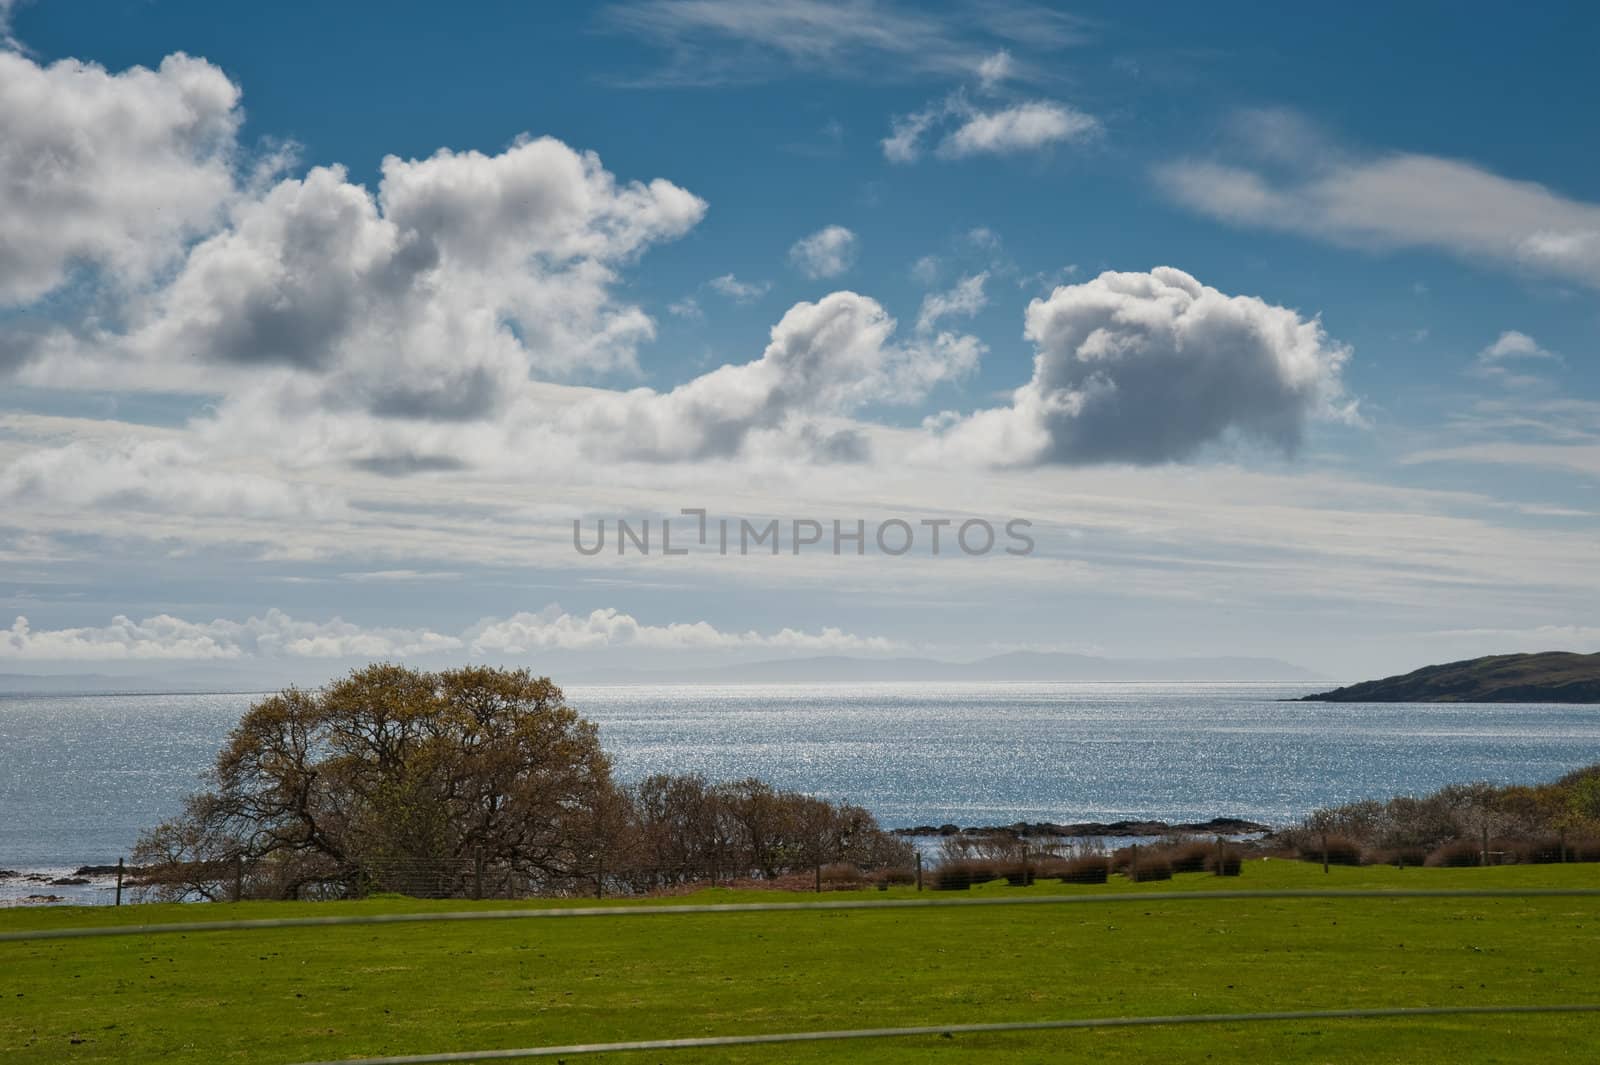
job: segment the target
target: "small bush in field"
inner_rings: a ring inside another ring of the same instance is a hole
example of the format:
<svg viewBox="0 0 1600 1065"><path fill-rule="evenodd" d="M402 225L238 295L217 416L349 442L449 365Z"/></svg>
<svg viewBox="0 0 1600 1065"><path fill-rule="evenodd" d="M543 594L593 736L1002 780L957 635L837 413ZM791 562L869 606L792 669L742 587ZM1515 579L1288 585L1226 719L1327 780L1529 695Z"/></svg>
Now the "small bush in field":
<svg viewBox="0 0 1600 1065"><path fill-rule="evenodd" d="M860 886L865 883L866 878L859 868L849 863L834 863L822 867L820 871L823 886L835 889L844 889Z"/></svg>
<svg viewBox="0 0 1600 1065"><path fill-rule="evenodd" d="M1170 880L1173 874L1172 863L1162 854L1149 851L1142 851L1130 868L1128 874L1131 880L1136 883L1153 881Z"/></svg>
<svg viewBox="0 0 1600 1065"><path fill-rule="evenodd" d="M1204 860L1204 870L1213 874L1228 877L1236 877L1241 875L1243 866L1243 854L1239 849L1229 846L1224 846L1219 853L1217 848L1213 847Z"/></svg>
<svg viewBox="0 0 1600 1065"><path fill-rule="evenodd" d="M1387 864L1402 868L1407 867L1419 867L1425 864L1429 853L1426 848L1418 846L1399 846L1373 852L1366 856L1369 864Z"/></svg>
<svg viewBox="0 0 1600 1065"><path fill-rule="evenodd" d="M965 862L947 862L936 868L933 873L933 885L936 890L966 890L975 884L985 883L998 878L1000 874L992 863L973 861Z"/></svg>
<svg viewBox="0 0 1600 1065"><path fill-rule="evenodd" d="M999 861L976 861L968 862L974 885L990 882L1001 878L1005 875L1002 870L1007 863Z"/></svg>
<svg viewBox="0 0 1600 1065"><path fill-rule="evenodd" d="M1329 835L1324 843L1320 836L1300 845L1298 853L1302 860L1322 863L1326 850L1326 860L1330 865L1357 866L1362 865L1362 847L1357 841L1343 836Z"/></svg>
<svg viewBox="0 0 1600 1065"><path fill-rule="evenodd" d="M1568 860L1579 862L1600 862L1600 840L1590 839L1568 844Z"/></svg>
<svg viewBox="0 0 1600 1065"><path fill-rule="evenodd" d="M1478 844L1469 840L1460 840L1437 847L1428 857L1426 864L1430 866L1455 868L1476 866L1480 864L1481 854Z"/></svg>
<svg viewBox="0 0 1600 1065"><path fill-rule="evenodd" d="M1102 855L1085 855L1064 862L1058 877L1065 883L1078 884L1107 884L1111 864L1109 859Z"/></svg>
<svg viewBox="0 0 1600 1065"><path fill-rule="evenodd" d="M881 889L886 889L891 886L905 886L915 884L916 880L915 870L903 868L891 867L877 870L870 877L871 881Z"/></svg>
<svg viewBox="0 0 1600 1065"><path fill-rule="evenodd" d="M1016 887L1028 886L1032 884L1036 875L1036 863L1030 862L1016 861L1003 863L996 868L999 874L1004 877L1011 886Z"/></svg>
<svg viewBox="0 0 1600 1065"><path fill-rule="evenodd" d="M1555 864L1565 860L1564 851L1567 849L1559 837L1545 837L1532 840L1518 841L1506 847L1515 857L1516 862L1528 864Z"/></svg>
<svg viewBox="0 0 1600 1065"><path fill-rule="evenodd" d="M1208 859L1214 855L1215 846L1201 841L1193 841L1168 848L1164 853L1174 873L1197 873L1205 870Z"/></svg>
<svg viewBox="0 0 1600 1065"><path fill-rule="evenodd" d="M1110 869L1112 873L1126 874L1136 855L1144 855L1150 853L1152 847L1132 845L1115 850L1110 857Z"/></svg>

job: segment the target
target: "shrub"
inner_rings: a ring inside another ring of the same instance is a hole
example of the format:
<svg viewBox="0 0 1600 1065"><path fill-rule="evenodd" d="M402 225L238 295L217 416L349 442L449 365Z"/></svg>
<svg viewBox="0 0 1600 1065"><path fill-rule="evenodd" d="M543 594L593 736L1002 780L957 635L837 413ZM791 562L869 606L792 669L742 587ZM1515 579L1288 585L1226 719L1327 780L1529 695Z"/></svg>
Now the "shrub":
<svg viewBox="0 0 1600 1065"><path fill-rule="evenodd" d="M1004 877L1011 886L1016 887L1030 886L1035 880L1037 863L1031 862L1018 861L1003 863L996 868L999 874Z"/></svg>
<svg viewBox="0 0 1600 1065"><path fill-rule="evenodd" d="M1533 786L1517 785L1502 787L1485 783L1448 785L1426 796L1398 796L1385 802L1366 801L1315 811L1299 825L1279 832L1277 838L1310 859L1319 856L1320 835L1327 833L1352 838L1378 850L1417 847L1433 850L1461 839L1479 839L1486 823L1512 840L1536 842L1537 846L1490 847L1515 853L1519 860L1539 862L1555 860L1560 848L1547 846L1547 841L1560 833L1585 832L1581 823L1600 817L1600 764L1570 773L1552 783ZM1600 843L1593 852L1600 857Z"/></svg>
<svg viewBox="0 0 1600 1065"><path fill-rule="evenodd" d="M1538 839L1516 842L1509 847L1518 862L1532 864L1552 864L1564 861L1566 848L1560 837L1544 837Z"/></svg>
<svg viewBox="0 0 1600 1065"><path fill-rule="evenodd" d="M914 870L900 867L889 867L875 871L869 879L881 889L886 889L891 886L903 886L915 884L916 880L916 874Z"/></svg>
<svg viewBox="0 0 1600 1065"><path fill-rule="evenodd" d="M1060 879L1066 883L1081 884L1106 884L1110 871L1110 861L1105 855L1084 855L1065 862L1062 868Z"/></svg>
<svg viewBox="0 0 1600 1065"><path fill-rule="evenodd" d="M1220 852L1214 846L1205 858L1204 867L1205 871L1225 877L1236 877L1241 875L1243 866L1243 853L1236 847L1224 846Z"/></svg>
<svg viewBox="0 0 1600 1065"><path fill-rule="evenodd" d="M1025 841L1013 833L1002 831L988 834L964 833L943 839L940 846L941 858L947 862L976 861L980 862L1019 861L1025 850Z"/></svg>
<svg viewBox="0 0 1600 1065"><path fill-rule="evenodd" d="M972 861L965 862L946 862L937 867L933 873L933 886L935 890L966 890L975 884L987 883L1000 875L991 863Z"/></svg>
<svg viewBox="0 0 1600 1065"><path fill-rule="evenodd" d="M1419 867L1425 864L1429 853L1426 848L1418 846L1398 846L1371 852L1365 857L1370 864L1386 864L1398 867Z"/></svg>
<svg viewBox="0 0 1600 1065"><path fill-rule="evenodd" d="M1110 857L1110 871L1114 873L1123 874L1127 873L1136 855L1142 855L1150 853L1152 848L1147 845L1143 846L1133 845L1115 850Z"/></svg>
<svg viewBox="0 0 1600 1065"><path fill-rule="evenodd" d="M1138 855L1137 861L1130 867L1128 875L1133 882L1140 882L1171 880L1173 873L1173 868L1166 856L1156 852L1146 851Z"/></svg>
<svg viewBox="0 0 1600 1065"><path fill-rule="evenodd" d="M1003 877L1002 867L1008 863L991 860L986 861L977 860L966 863L971 871L974 885L990 882Z"/></svg>
<svg viewBox="0 0 1600 1065"><path fill-rule="evenodd" d="M1455 868L1476 866L1480 864L1481 856L1479 845L1471 840L1459 840L1444 845L1436 849L1428 856L1426 864L1430 866Z"/></svg>
<svg viewBox="0 0 1600 1065"><path fill-rule="evenodd" d="M1580 862L1600 862L1600 840L1594 839L1576 841L1568 844L1568 860Z"/></svg>
<svg viewBox="0 0 1600 1065"><path fill-rule="evenodd" d="M849 863L836 863L822 866L820 873L822 883L825 887L836 890L858 887L865 883L866 878L859 868Z"/></svg>
<svg viewBox="0 0 1600 1065"><path fill-rule="evenodd" d="M1302 860L1321 863L1324 859L1324 852L1329 865L1358 866L1362 864L1362 848L1358 842L1348 837L1335 835L1328 835L1325 841L1319 836L1301 843L1298 852Z"/></svg>
<svg viewBox="0 0 1600 1065"><path fill-rule="evenodd" d="M1165 850L1164 854L1169 862L1174 873L1197 873L1206 870L1208 860L1215 855L1216 845L1198 841L1190 841Z"/></svg>

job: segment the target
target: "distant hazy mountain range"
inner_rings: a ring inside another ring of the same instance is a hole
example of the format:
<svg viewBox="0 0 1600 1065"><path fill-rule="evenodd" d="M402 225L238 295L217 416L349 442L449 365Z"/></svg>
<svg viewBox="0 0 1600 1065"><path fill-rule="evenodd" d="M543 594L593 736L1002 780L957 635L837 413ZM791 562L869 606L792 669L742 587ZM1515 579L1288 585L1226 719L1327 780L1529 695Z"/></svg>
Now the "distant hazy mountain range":
<svg viewBox="0 0 1600 1065"><path fill-rule="evenodd" d="M1261 681L1309 682L1327 679L1301 667L1272 658L1234 657L1154 659L1122 659L1059 653L1013 652L962 663L911 657L880 659L828 656L775 660L711 667L647 670L562 666L551 674L563 685L603 685L920 682ZM331 666L318 681L264 673L260 675L199 670L147 675L67 674L0 674L0 693L51 693L245 692L274 690L295 681L316 685L344 670Z"/></svg>
<svg viewBox="0 0 1600 1065"><path fill-rule="evenodd" d="M1121 659L1062 653L1011 652L964 663L912 657L881 659L828 656L766 661L709 668L642 671L611 671L568 675L567 684L780 683L859 682L1065 682L1116 681L1304 681L1326 679L1308 670L1276 659L1243 657L1155 659Z"/></svg>
<svg viewBox="0 0 1600 1065"><path fill-rule="evenodd" d="M1495 702L1600 703L1600 653L1545 652L1541 653L1497 655L1426 667L1403 675L1348 686L1304 697L1307 701L1356 702Z"/></svg>
<svg viewBox="0 0 1600 1065"><path fill-rule="evenodd" d="M195 676L76 674L0 674L0 694L104 694L257 692L277 690L290 684L250 675L208 674Z"/></svg>

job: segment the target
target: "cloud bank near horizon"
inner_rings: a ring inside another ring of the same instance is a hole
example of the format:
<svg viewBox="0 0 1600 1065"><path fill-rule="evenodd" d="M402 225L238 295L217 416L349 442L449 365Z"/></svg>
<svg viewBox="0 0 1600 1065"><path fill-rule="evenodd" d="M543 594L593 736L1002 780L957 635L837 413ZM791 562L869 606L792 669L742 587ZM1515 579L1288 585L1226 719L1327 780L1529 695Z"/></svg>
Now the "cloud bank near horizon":
<svg viewBox="0 0 1600 1065"><path fill-rule="evenodd" d="M720 651L763 650L780 653L890 652L903 645L882 637L856 635L833 626L810 632L788 627L772 632L720 630L704 620L651 625L615 608L598 608L585 615L569 613L554 603L537 612L520 612L504 618L486 618L458 633L450 634L423 629L361 626L336 617L320 622L297 619L276 608L238 622L221 618L201 623L163 614L135 620L119 615L103 626L34 629L25 616L18 616L9 629L0 630L0 661L40 662L190 661L293 658L316 659L383 659L454 653L485 659L550 651L588 652L622 648L674 651Z"/></svg>

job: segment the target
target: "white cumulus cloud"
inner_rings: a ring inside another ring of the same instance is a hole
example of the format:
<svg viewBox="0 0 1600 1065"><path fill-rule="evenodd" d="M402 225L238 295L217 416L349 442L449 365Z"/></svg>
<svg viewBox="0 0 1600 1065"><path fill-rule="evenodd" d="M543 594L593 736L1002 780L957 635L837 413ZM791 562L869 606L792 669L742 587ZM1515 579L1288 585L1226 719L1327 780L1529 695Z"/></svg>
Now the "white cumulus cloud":
<svg viewBox="0 0 1600 1065"><path fill-rule="evenodd" d="M1010 406L929 420L942 448L996 464L1127 462L1145 465L1187 459L1203 446L1236 434L1289 451L1298 445L1311 418L1351 416L1352 408L1341 404L1340 372L1349 350L1327 338L1319 322L1253 297L1229 296L1174 268L1160 267L1147 273L1104 273L1089 282L1057 288L1048 298L1031 301L1026 314L1026 335L1037 347L1033 378L1014 393Z"/></svg>
<svg viewBox="0 0 1600 1065"><path fill-rule="evenodd" d="M707 283L709 287L719 294L739 303L753 302L766 294L771 288L771 283L767 281L748 282L739 280L734 274L730 273L712 279Z"/></svg>
<svg viewBox="0 0 1600 1065"><path fill-rule="evenodd" d="M770 342L758 360L720 367L664 394L641 388L624 393L597 392L567 406L557 422L564 433L581 442L591 457L659 459L736 455L752 432L789 429L797 441L815 438L815 421L848 414L870 403L914 403L940 383L961 378L975 369L983 348L974 337L947 333L900 343L893 340L896 323L875 300L850 292L835 292L815 303L796 303L772 329ZM854 437L835 438L822 449L827 457L860 457Z"/></svg>
<svg viewBox="0 0 1600 1065"><path fill-rule="evenodd" d="M789 251L789 260L805 277L812 279L822 279L836 277L848 271L854 263L858 250L858 237L845 226L832 224L797 241Z"/></svg>
<svg viewBox="0 0 1600 1065"><path fill-rule="evenodd" d="M925 332L934 328L940 320L949 317L972 317L987 305L985 286L989 276L986 270L962 279L948 291L927 294L923 299L917 325L919 331Z"/></svg>
<svg viewBox="0 0 1600 1065"><path fill-rule="evenodd" d="M234 140L241 118L238 88L215 65L181 54L168 55L154 71L140 66L114 74L95 64L67 58L45 66L17 52L0 50L0 189L0 304L18 305L37 299L63 284L74 266L102 268L123 284L140 285L179 254L186 240L211 228L235 189L233 172Z"/></svg>
<svg viewBox="0 0 1600 1065"><path fill-rule="evenodd" d="M1049 100L1026 101L990 110L975 105L959 91L921 111L893 119L890 134L881 143L885 158L894 163L912 163L923 156L929 136L939 136L933 153L943 159L957 159L980 155L1004 155L1039 150L1054 144L1086 140L1099 134L1103 127L1097 118L1066 104Z"/></svg>
<svg viewBox="0 0 1600 1065"><path fill-rule="evenodd" d="M212 364L278 368L320 378L325 406L366 409L378 414L456 419L483 414L533 373L564 376L633 366L635 346L654 332L647 315L611 297L616 267L651 243L680 235L702 217L704 201L665 181L621 185L594 157L549 138L522 139L498 156L442 151L424 160L384 159L377 195L348 181L341 167L314 168L302 179L283 180L259 199L239 207L226 228L193 249L182 272L150 307L125 343L147 361L177 352Z"/></svg>
<svg viewBox="0 0 1600 1065"><path fill-rule="evenodd" d="M1531 337L1524 333L1514 330L1509 330L1501 333L1496 341L1479 352L1478 361L1485 363L1499 362L1510 359L1552 359L1558 356L1543 348Z"/></svg>
<svg viewBox="0 0 1600 1065"><path fill-rule="evenodd" d="M1537 387L1545 382L1544 378L1520 369L1530 361L1561 361L1560 356L1542 347L1531 336L1516 330L1503 331L1493 343L1480 350L1468 372L1475 376L1494 381L1508 388L1522 388Z"/></svg>
<svg viewBox="0 0 1600 1065"><path fill-rule="evenodd" d="M1095 118L1067 106L1049 101L1031 101L993 112L978 112L969 116L941 142L936 152L943 157L958 158L980 154L1007 154L1036 150L1051 144L1083 138L1098 131L1101 126Z"/></svg>

